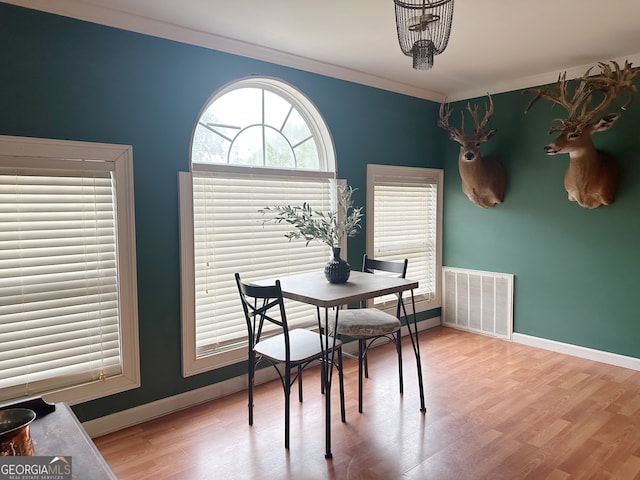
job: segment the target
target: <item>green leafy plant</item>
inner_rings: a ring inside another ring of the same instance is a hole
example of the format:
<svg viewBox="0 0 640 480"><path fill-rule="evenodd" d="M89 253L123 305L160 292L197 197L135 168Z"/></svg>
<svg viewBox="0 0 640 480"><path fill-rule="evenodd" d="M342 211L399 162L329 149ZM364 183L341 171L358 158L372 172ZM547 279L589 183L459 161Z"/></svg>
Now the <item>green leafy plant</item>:
<svg viewBox="0 0 640 480"><path fill-rule="evenodd" d="M300 206L269 206L257 211L263 214L275 214L272 218L265 220L280 223L286 222L295 228L284 235L290 241L296 239L305 239L307 245L313 240L321 241L331 247L339 247L343 238L355 236L361 227L360 223L362 216L362 207L354 208L352 197L354 190L349 186L337 185L338 199L338 207L336 211L323 212L312 209L311 205L305 202Z"/></svg>

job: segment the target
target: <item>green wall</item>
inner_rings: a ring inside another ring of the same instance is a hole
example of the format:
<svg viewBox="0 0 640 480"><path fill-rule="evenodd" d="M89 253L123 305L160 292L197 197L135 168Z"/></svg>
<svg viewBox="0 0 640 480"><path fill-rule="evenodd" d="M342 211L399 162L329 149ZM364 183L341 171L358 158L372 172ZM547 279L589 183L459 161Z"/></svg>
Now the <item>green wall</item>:
<svg viewBox="0 0 640 480"><path fill-rule="evenodd" d="M177 172L189 170L190 135L201 109L216 90L236 79L252 75L279 77L305 93L321 111L334 138L339 176L356 188L355 203L365 204L366 163L441 167L441 133L429 127L429 119L436 117L437 105L426 101L245 58L8 5L0 3L0 134L126 144L133 145L141 368L141 388L73 407L78 417L84 421L218 382L246 372L242 364L187 378L181 375L179 252ZM348 260L354 265L360 265L366 239L363 232L350 243Z"/></svg>
<svg viewBox="0 0 640 480"><path fill-rule="evenodd" d="M640 297L638 290L640 275L640 223L637 216L640 203L640 137L637 132L640 124L640 101L633 104L610 130L595 134L593 138L597 147L614 155L620 166L622 181L616 200L612 205L589 211L568 200L563 185L564 172L568 165L568 155L547 156L542 148L555 137L548 135L552 119L563 115L565 111L541 100L524 116L524 111L532 97L528 93L512 92L494 96L495 112L490 124L499 130L482 148L483 155L498 158L508 171L509 185L504 203L488 210L472 205L461 190L457 166L457 145L449 140L445 152L444 249L444 265L515 274L515 293L514 328L515 332L638 358L640 354Z"/></svg>
<svg viewBox="0 0 640 480"><path fill-rule="evenodd" d="M177 173L189 169L189 146L192 129L202 107L217 89L236 79L255 74L281 78L304 92L322 112L335 141L339 175L357 188L355 203L365 204L366 163L445 168L444 237L444 265L515 274L515 332L640 358L638 281L640 226L636 213L640 203L640 159L637 126L640 122L640 105L634 103L611 130L596 135L596 143L619 158L624 179L615 204L589 212L566 200L562 182L567 156L546 157L543 151L552 117L562 114L541 102L527 115L522 114L531 97L518 92L494 95L495 111L491 123L499 132L483 146L484 155L494 155L505 165L510 179L505 203L487 211L470 203L462 193L456 164L458 148L436 124L438 104L276 65L7 5L0 3L0 134L128 144L133 146L134 160L140 345L142 387L73 407L76 414L84 421L244 374L243 364L183 379L181 373L179 254ZM358 266L365 247L364 233L349 241L349 262Z"/></svg>

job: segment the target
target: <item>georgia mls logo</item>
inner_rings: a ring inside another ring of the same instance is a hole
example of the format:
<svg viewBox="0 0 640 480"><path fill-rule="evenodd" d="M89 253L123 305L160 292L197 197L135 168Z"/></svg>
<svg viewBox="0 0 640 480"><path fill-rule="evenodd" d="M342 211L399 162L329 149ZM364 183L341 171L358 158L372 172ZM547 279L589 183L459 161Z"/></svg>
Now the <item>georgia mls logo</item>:
<svg viewBox="0 0 640 480"><path fill-rule="evenodd" d="M68 456L7 456L5 457L0 457L0 480L71 480L72 476L72 458Z"/></svg>
<svg viewBox="0 0 640 480"><path fill-rule="evenodd" d="M48 467L48 474L71 475L71 459L70 456L68 461L65 457L60 457L56 456L49 462Z"/></svg>

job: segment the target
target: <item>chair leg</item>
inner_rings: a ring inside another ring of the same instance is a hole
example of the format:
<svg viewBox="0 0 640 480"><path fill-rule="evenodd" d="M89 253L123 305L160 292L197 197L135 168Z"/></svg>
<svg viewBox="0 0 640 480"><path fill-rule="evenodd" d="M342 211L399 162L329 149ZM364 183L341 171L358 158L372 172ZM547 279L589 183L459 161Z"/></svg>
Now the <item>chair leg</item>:
<svg viewBox="0 0 640 480"><path fill-rule="evenodd" d="M358 409L359 413L363 413L363 370L364 356L366 345L366 339L359 339L358 342Z"/></svg>
<svg viewBox="0 0 640 480"><path fill-rule="evenodd" d="M339 381L340 395L341 417L341 421L346 423L345 402L344 387L343 364L342 350L341 346L338 350L338 364L337 369L338 367Z"/></svg>
<svg viewBox="0 0 640 480"><path fill-rule="evenodd" d="M298 365L297 370L298 389L299 397L299 402L302 403L303 401L303 395L302 374L302 370L303 370L301 365Z"/></svg>
<svg viewBox="0 0 640 480"><path fill-rule="evenodd" d="M364 344L365 346L363 352L364 375L364 378L369 378L368 363L368 355L367 357L368 350L366 347L366 340Z"/></svg>
<svg viewBox="0 0 640 480"><path fill-rule="evenodd" d="M287 364L285 367L285 380L284 384L285 404L285 448L289 450L290 440L290 401L291 379L291 367Z"/></svg>
<svg viewBox="0 0 640 480"><path fill-rule="evenodd" d="M253 392L254 388L255 368L255 353L249 353L248 372L248 409L249 425L253 425Z"/></svg>
<svg viewBox="0 0 640 480"><path fill-rule="evenodd" d="M399 329L395 336L396 342L396 348L398 356L399 380L399 384L400 394L403 394L403 376L402 353L402 347L401 332Z"/></svg>

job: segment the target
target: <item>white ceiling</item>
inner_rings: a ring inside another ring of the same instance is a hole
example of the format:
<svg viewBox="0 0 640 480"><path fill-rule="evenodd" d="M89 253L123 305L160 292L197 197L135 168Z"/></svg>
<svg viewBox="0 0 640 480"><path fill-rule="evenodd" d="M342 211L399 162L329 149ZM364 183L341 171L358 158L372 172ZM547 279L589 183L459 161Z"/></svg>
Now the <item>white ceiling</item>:
<svg viewBox="0 0 640 480"><path fill-rule="evenodd" d="M435 58L433 70L416 71L411 68L411 58L403 55L397 41L393 0L54 0L4 0L9 3L246 56L435 101L458 100L545 84L555 81L560 72L567 71L568 79L580 75L589 67L600 61L632 61L635 67L640 65L640 0L455 0L453 25L448 48Z"/></svg>

